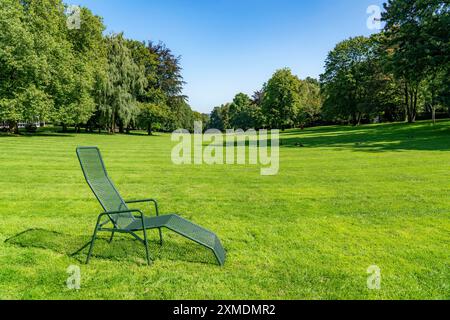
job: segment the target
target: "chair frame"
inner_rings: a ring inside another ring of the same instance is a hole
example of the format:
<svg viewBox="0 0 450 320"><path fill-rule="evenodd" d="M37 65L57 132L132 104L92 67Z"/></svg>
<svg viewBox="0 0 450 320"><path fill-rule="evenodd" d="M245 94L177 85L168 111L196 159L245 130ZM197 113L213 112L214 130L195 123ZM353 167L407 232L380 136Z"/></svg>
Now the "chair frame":
<svg viewBox="0 0 450 320"><path fill-rule="evenodd" d="M148 230L158 229L161 247L163 244L163 236L162 229L163 227L173 231L213 251L219 265L223 266L225 261L225 256L221 259L215 249L188 235L182 233L178 230L173 229L165 225L153 227L147 226L144 213L139 209L129 209L117 211L107 211L106 207L95 191L85 172L84 168L82 166L83 175L91 190L105 211L99 214L92 237L91 241L72 255L75 255L80 252L89 245L89 249L85 264L89 264L94 246L96 240L98 236L98 232L109 232L111 235L108 242L111 244L116 233L129 234L145 246L147 264L151 265L152 260L150 256L147 231ZM132 214L133 218L141 221L142 230L137 230L143 232L143 238L137 235L135 231L120 228L114 220L113 217L124 213L128 213ZM82 160L78 151L82 149L95 149L97 150L102 167L108 181L116 193L120 196L120 194L109 177L101 155L100 150L96 147L77 147L77 157L82 165ZM153 203L156 213L156 217L160 216L158 203L156 199L151 199L133 200L128 201L122 200L125 204ZM105 228L103 227L112 222L112 228ZM109 218L105 221L102 221L105 217ZM200 228L207 231L206 229Z"/></svg>

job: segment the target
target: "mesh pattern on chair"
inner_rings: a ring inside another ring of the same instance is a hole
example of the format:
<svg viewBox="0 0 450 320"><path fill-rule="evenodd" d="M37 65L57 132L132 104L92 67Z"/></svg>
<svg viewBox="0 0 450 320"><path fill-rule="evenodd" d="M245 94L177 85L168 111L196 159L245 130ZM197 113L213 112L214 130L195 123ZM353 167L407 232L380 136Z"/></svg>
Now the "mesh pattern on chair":
<svg viewBox="0 0 450 320"><path fill-rule="evenodd" d="M222 265L225 261L225 252L218 237L213 233L181 217L177 215L166 215L157 217L145 218L145 225L147 229L151 229L165 227L175 232L191 239L213 250ZM125 228L132 231L137 231L142 230L142 221L138 219Z"/></svg>
<svg viewBox="0 0 450 320"><path fill-rule="evenodd" d="M105 211L118 211L127 210L128 208L124 201L118 192L110 179L104 166L100 151L95 147L79 147L77 150L77 154L86 180ZM109 216L116 224L120 228L127 226L133 221L135 220L131 213L125 213L117 215Z"/></svg>
<svg viewBox="0 0 450 320"><path fill-rule="evenodd" d="M213 250L221 265L223 265L225 261L225 252L222 246L218 237L213 233L183 218L177 215L170 215L170 218L165 226L170 229L199 243Z"/></svg>

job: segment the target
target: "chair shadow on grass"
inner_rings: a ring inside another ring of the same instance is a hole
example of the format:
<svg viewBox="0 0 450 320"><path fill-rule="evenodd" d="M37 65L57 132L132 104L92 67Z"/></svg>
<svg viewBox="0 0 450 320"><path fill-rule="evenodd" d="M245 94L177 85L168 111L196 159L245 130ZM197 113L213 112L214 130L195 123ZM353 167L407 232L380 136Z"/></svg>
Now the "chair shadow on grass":
<svg viewBox="0 0 450 320"><path fill-rule="evenodd" d="M50 250L54 252L72 257L81 263L85 262L91 239L89 235L70 235L43 229L29 229L5 240L5 243L16 246L26 248L36 248ZM153 261L163 260L180 261L194 263L211 264L215 265L216 261L213 253L208 249L194 243L190 243L175 235L169 237L166 231L163 247L159 245L159 240L149 240L149 247L150 253ZM109 235L105 233L104 235L100 234L96 241L92 256L91 264L95 259L132 262L138 264L147 265L145 257L145 247L139 242L130 237L123 235L116 235L112 243L108 243Z"/></svg>

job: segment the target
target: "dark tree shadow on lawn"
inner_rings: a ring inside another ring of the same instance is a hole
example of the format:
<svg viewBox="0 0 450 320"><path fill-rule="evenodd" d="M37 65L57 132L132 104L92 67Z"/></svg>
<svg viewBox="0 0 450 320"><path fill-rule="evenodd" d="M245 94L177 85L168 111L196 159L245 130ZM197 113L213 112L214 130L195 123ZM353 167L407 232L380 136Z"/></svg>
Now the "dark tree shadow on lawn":
<svg viewBox="0 0 450 320"><path fill-rule="evenodd" d="M99 131L93 131L91 132L83 130L77 133L75 130L69 130L65 132L51 128L45 128L37 131L38 132L31 133L21 130L19 134L14 134L2 131L0 131L0 138L16 138L21 137L25 138L42 137L72 138L76 136L82 135L87 136L114 136L114 134L109 133L105 131L97 132ZM163 138L165 136L157 131L151 135L142 131L134 130L127 133L117 133L117 135L122 136L136 136L157 138L159 137Z"/></svg>
<svg viewBox="0 0 450 320"><path fill-rule="evenodd" d="M74 138L74 135L65 133L45 132L39 132L37 133L26 133L14 134L0 133L0 138L27 138L46 137L69 138Z"/></svg>
<svg viewBox="0 0 450 320"><path fill-rule="evenodd" d="M439 122L434 125L428 122L414 124L398 124L380 125L356 127L339 127L335 126L331 127L313 128L302 131L293 131L287 132L281 135L281 147L292 148L306 148L327 147L339 149L351 149L355 151L376 152L410 150L439 151L450 151L450 126L448 122Z"/></svg>
<svg viewBox="0 0 450 320"><path fill-rule="evenodd" d="M72 257L81 263L85 262L88 246L82 248L91 241L91 236L69 235L58 232L41 229L30 229L13 236L4 242L8 244L25 248L36 248L49 250ZM195 263L212 264L216 264L214 254L208 249L193 243L188 242L176 235L168 237L168 232L166 232L163 246L160 246L157 240L149 241L149 248L152 260L163 260L182 261ZM104 235L100 234L96 241L91 260L95 259L99 259L119 261L126 261L146 265L145 252L144 246L139 242L130 237L123 235L117 235L111 244L108 242L109 238L106 233ZM81 247L82 251L78 252Z"/></svg>

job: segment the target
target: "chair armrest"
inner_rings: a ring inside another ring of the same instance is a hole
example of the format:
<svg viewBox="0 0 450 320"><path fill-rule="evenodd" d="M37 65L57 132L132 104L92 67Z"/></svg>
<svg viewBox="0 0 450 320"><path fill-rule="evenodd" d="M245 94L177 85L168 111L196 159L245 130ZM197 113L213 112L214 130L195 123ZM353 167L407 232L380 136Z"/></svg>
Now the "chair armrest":
<svg viewBox="0 0 450 320"><path fill-rule="evenodd" d="M111 216L118 215L124 213L139 213L139 216L134 216L135 218L143 220L142 221L142 225L144 229L145 227L145 222L144 215L142 211L138 209L126 209L128 210L114 211L104 212L99 215L97 223L98 226L102 227L105 224L110 222L108 221L102 224L100 224L102 217L106 216L115 224L112 220Z"/></svg>
<svg viewBox="0 0 450 320"><path fill-rule="evenodd" d="M137 209L126 209L128 210L114 211L108 211L101 213L99 217L101 217L107 215L116 215L124 213L142 213L141 210Z"/></svg>
<svg viewBox="0 0 450 320"><path fill-rule="evenodd" d="M139 213L140 215L139 219L140 218L143 218L143 213L138 209L126 209L128 210L114 211L108 211L101 213L98 217L98 222L99 226L102 226L110 222L110 221L105 221L107 222L101 223L100 222L101 220L104 216L108 216L109 220L110 220L114 223L113 219L110 217L112 216L121 214L126 213Z"/></svg>
<svg viewBox="0 0 450 320"><path fill-rule="evenodd" d="M155 208L156 212L156 216L159 216L159 210L157 200L153 199L145 199L141 200L135 200L125 201L126 204L144 203L146 203L150 202L154 203Z"/></svg>

